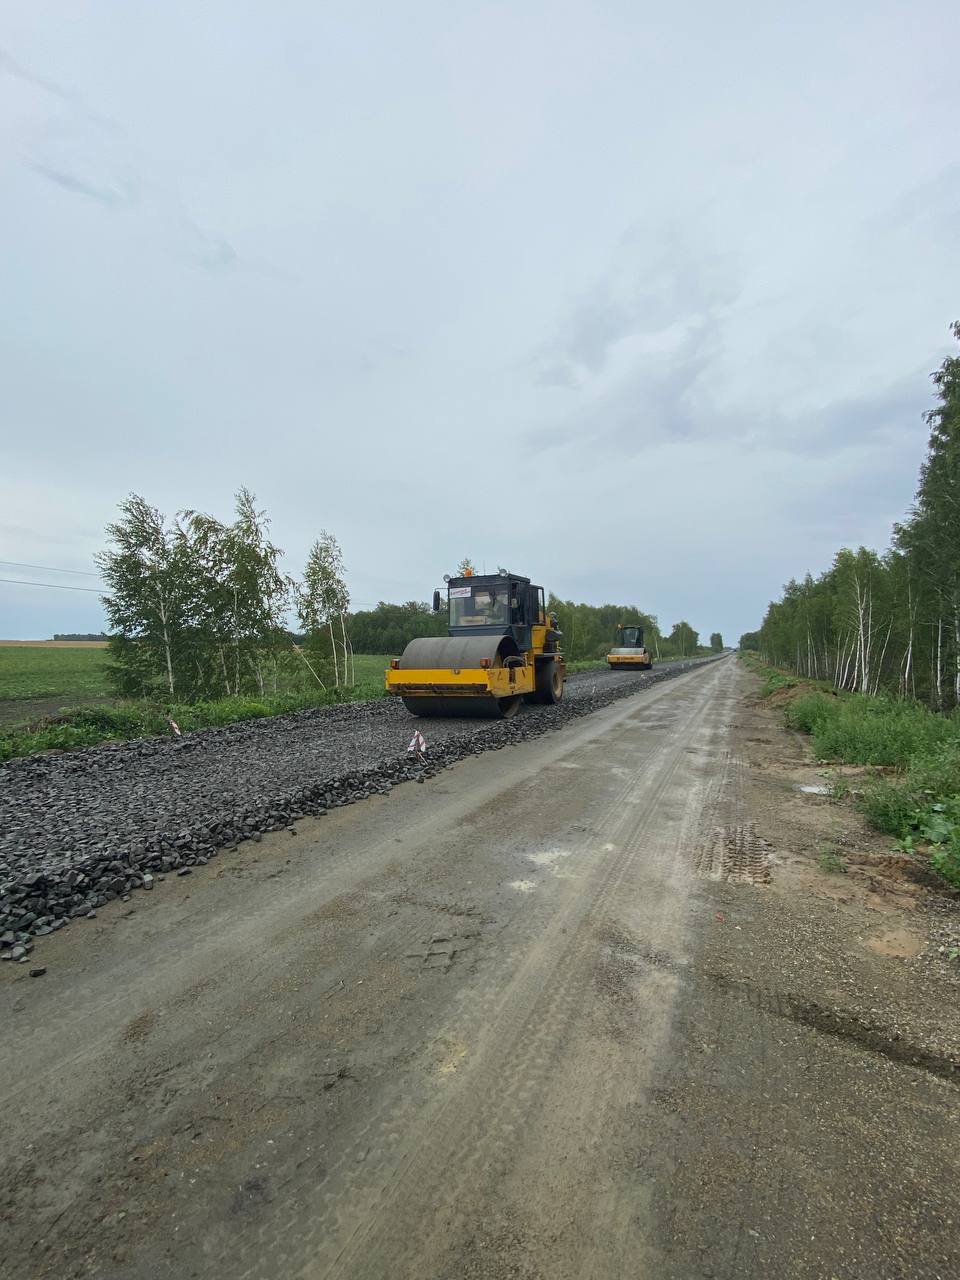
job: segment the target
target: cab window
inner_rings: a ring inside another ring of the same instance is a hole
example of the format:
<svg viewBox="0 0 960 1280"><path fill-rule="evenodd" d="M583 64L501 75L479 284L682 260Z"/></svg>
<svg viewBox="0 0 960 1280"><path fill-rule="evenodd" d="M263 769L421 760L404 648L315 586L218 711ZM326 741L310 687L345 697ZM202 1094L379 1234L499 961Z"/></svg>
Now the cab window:
<svg viewBox="0 0 960 1280"><path fill-rule="evenodd" d="M477 585L477 586L450 588L450 626L458 626L505 625L508 620L508 598L506 585Z"/></svg>

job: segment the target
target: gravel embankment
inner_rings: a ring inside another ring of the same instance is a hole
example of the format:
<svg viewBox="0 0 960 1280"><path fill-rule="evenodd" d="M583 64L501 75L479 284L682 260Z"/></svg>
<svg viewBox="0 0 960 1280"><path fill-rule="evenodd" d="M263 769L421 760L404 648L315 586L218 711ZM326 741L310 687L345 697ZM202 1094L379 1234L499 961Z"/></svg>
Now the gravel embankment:
<svg viewBox="0 0 960 1280"><path fill-rule="evenodd" d="M0 766L0 953L6 960L33 936L48 934L116 897L153 887L154 876L182 874L226 848L379 792L384 794L399 782L424 778L467 756L533 738L650 685L715 659L695 662L672 663L641 675L592 670L570 676L562 704L552 707L526 707L511 721L416 720L394 699L341 705L199 731L180 740L150 739L14 760ZM429 745L426 765L405 751L414 729L419 726Z"/></svg>

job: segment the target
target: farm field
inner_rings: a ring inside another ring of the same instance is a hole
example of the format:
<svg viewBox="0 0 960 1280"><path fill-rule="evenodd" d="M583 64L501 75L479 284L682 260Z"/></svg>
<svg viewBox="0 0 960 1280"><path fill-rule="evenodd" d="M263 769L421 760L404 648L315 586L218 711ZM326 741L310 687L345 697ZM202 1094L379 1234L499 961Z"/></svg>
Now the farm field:
<svg viewBox="0 0 960 1280"><path fill-rule="evenodd" d="M0 642L0 726L9 727L31 723L77 705L99 705L115 703L107 673L109 656L105 646L98 642ZM356 684L380 683L390 657L378 655L355 655ZM313 684L305 671L292 669L288 680L279 692L304 692Z"/></svg>
<svg viewBox="0 0 960 1280"><path fill-rule="evenodd" d="M62 708L83 703L101 703L113 700L107 675L108 653L101 644L89 643L70 644L61 642L18 643L0 642L0 724L8 725L33 720L55 713Z"/></svg>

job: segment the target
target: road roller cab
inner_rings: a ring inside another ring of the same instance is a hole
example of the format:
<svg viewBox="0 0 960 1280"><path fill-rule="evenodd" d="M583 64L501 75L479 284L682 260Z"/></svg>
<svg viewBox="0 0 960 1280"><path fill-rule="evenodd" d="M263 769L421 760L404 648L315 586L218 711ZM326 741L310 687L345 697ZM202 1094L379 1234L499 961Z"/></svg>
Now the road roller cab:
<svg viewBox="0 0 960 1280"><path fill-rule="evenodd" d="M618 624L615 644L608 654L607 661L611 669L628 670L648 670L653 666L652 657L644 644L644 634L642 626Z"/></svg>
<svg viewBox="0 0 960 1280"><path fill-rule="evenodd" d="M411 640L400 659L393 659L386 673L386 692L402 697L407 710L419 716L506 717L516 713L521 701L548 704L561 700L567 669L560 650L560 634L555 618L547 614L543 588L532 584L529 579L504 570L492 575L467 574L456 578L446 577L446 590L434 592L434 611L441 612L446 597L448 637Z"/></svg>

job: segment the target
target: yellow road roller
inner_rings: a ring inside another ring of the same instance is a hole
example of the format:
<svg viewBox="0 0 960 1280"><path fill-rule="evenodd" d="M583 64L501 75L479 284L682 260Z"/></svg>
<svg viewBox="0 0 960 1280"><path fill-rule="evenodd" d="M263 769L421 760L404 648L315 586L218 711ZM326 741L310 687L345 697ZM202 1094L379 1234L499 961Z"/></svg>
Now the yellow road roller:
<svg viewBox="0 0 960 1280"><path fill-rule="evenodd" d="M448 617L448 637L414 639L409 643L400 658L392 659L385 676L386 692L401 697L408 712L421 717L471 717L506 718L515 715L522 702L552 704L561 701L566 679L566 664L560 649L560 633L555 616L547 614L543 588L532 584L530 579L502 569L495 575L467 573L461 577L445 575L446 589L434 591L433 609L440 614L445 594Z"/></svg>
<svg viewBox="0 0 960 1280"><path fill-rule="evenodd" d="M650 670L653 664L651 655L644 645L644 635L643 628L638 626L618 624L614 647L608 652L607 659L610 668L616 670Z"/></svg>

